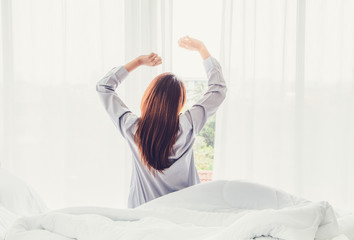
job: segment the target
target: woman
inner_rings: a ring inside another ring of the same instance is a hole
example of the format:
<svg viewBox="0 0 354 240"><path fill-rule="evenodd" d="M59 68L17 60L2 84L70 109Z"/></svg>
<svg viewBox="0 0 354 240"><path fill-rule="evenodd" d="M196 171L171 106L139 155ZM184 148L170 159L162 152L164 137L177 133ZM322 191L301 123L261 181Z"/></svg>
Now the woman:
<svg viewBox="0 0 354 240"><path fill-rule="evenodd" d="M132 113L114 91L128 75L132 71L140 66L156 66L162 63L162 59L155 53L140 56L123 66L114 68L101 80L97 84L96 89L110 117L123 136L128 142L133 154L133 167L128 204L128 208L134 208L144 203L169 193L200 183L199 177L194 163L193 146L195 139L205 124L208 118L214 114L226 96L226 87L220 66L217 60L211 56L204 44L198 40L186 36L178 40L179 46L189 50L198 51L203 59L203 64L208 77L208 89L198 102L184 113L180 113L186 101L186 91L184 83L172 73L164 73L157 76L149 85L145 92L141 102L141 118Z"/></svg>

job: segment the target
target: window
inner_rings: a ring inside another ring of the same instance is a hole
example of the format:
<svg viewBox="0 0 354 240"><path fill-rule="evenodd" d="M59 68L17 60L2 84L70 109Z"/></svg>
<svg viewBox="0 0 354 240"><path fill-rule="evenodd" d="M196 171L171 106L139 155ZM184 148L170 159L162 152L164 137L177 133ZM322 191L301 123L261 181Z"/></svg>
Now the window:
<svg viewBox="0 0 354 240"><path fill-rule="evenodd" d="M173 43L177 43L179 38L185 35L199 39L204 42L211 54L217 58L219 57L220 47L221 8L222 1L212 0L196 0L192 1L184 0L173 1ZM186 85L187 91L187 101L185 106L183 112L192 106L203 94L207 88L207 80L205 71L199 53L190 51L184 49L180 49L177 44L173 44L172 54L173 58L173 72L183 80ZM194 146L194 151L195 161L201 181L210 181L212 177L214 150L215 114L208 121L196 139ZM192 23L189 19L193 19Z"/></svg>

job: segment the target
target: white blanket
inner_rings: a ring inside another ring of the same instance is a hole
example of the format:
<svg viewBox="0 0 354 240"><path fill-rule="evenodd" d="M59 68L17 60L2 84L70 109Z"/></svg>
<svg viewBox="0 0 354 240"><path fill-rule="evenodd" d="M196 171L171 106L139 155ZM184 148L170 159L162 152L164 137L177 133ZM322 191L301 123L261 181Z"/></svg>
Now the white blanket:
<svg viewBox="0 0 354 240"><path fill-rule="evenodd" d="M311 240L315 239L322 240L348 240L345 236L339 233L337 220L332 208L327 202L320 202L314 203L302 200L280 191L259 185L240 182L232 182L230 190L230 182L221 181L208 184L203 184L168 195L135 209L81 208L74 208L61 210L33 217L22 218L12 227L7 236L6 240L66 240L70 239L87 240L115 240L119 239L132 240L187 239L200 240L233 239L237 240L246 239L260 239ZM210 198L206 198L202 203L194 201L204 194L209 194ZM174 200L184 198L189 200L178 204L172 204ZM231 195L220 192L220 189L231 191ZM260 192L264 199L253 199ZM251 209L250 205L256 204ZM274 195L269 193L273 191Z"/></svg>

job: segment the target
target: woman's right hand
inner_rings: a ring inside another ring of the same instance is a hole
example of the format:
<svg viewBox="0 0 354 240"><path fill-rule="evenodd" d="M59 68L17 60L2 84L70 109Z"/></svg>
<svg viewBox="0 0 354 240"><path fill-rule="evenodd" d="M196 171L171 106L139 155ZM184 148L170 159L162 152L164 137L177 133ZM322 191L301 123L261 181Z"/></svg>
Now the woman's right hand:
<svg viewBox="0 0 354 240"><path fill-rule="evenodd" d="M192 38L187 35L179 39L178 42L179 46L186 49L196 51L198 51L203 59L204 60L211 56L210 55L210 54L202 41Z"/></svg>
<svg viewBox="0 0 354 240"><path fill-rule="evenodd" d="M186 49L195 51L199 51L204 45L201 41L190 37L187 35L185 36L180 38L178 41L179 46Z"/></svg>

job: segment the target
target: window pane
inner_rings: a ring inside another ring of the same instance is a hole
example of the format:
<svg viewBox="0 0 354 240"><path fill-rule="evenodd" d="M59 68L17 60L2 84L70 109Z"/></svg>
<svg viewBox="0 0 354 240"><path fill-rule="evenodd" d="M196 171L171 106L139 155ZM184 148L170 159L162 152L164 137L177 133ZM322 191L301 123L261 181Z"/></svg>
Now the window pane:
<svg viewBox="0 0 354 240"><path fill-rule="evenodd" d="M204 42L210 52L214 56L219 57L220 48L221 22L221 5L222 1L216 0L179 0L173 2L173 50L173 69L176 74L186 77L199 77L204 78L205 74L201 64L201 58L197 52L185 50L179 47L177 43L179 38L188 34L191 37L199 39Z"/></svg>
<svg viewBox="0 0 354 240"><path fill-rule="evenodd" d="M203 41L212 55L218 58L220 53L221 17L221 5L222 1L214 0L196 0L192 1L184 0L173 1L173 50L173 72L181 78L185 82L187 90L187 101L185 106L183 112L189 108L203 95L207 88L207 80L201 57L197 52L184 49L179 47L177 43L179 38L186 35ZM211 180L212 166L213 168L214 147L215 115L210 118L197 138L194 147L195 162L200 175L201 181L206 181Z"/></svg>

